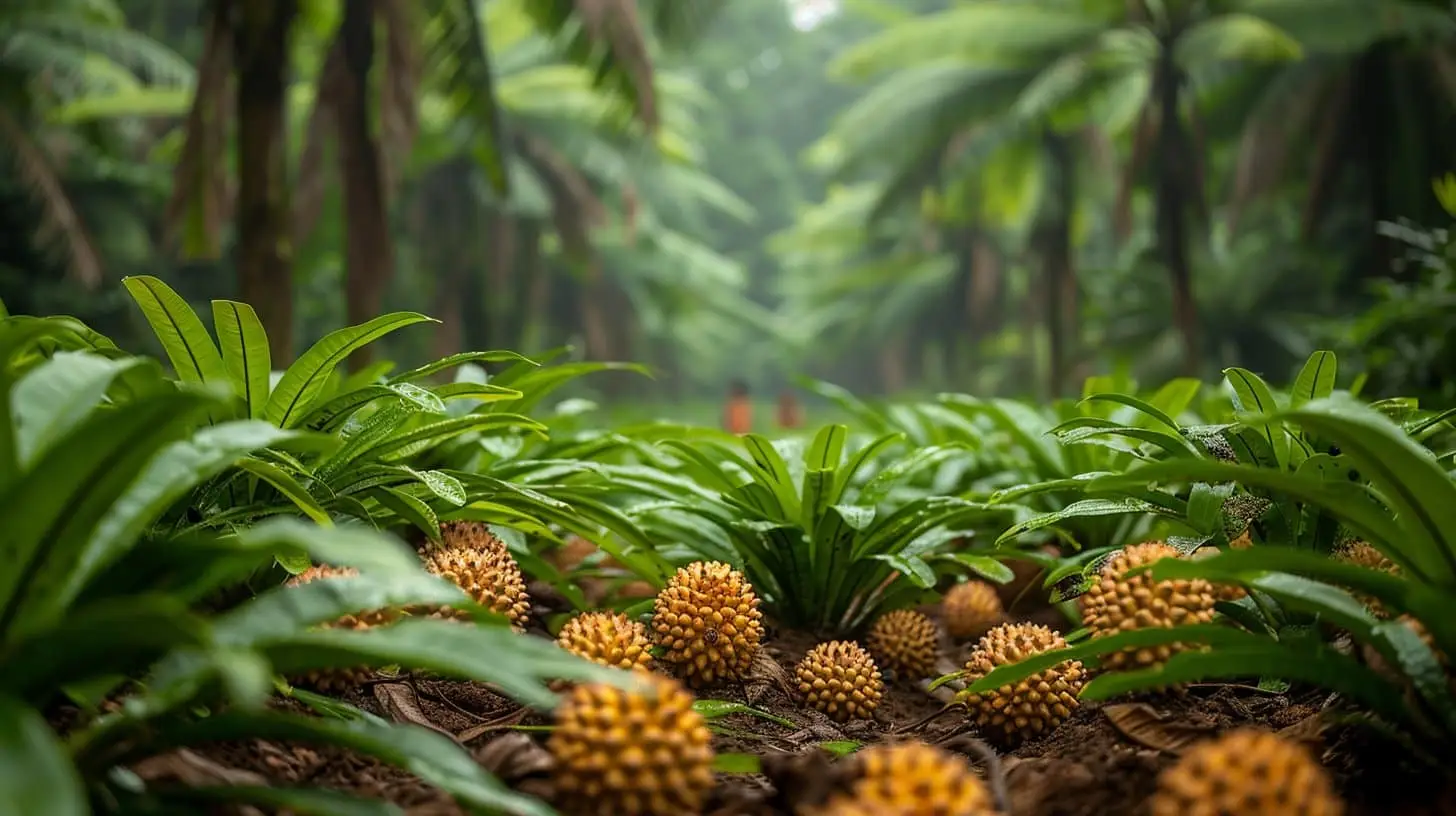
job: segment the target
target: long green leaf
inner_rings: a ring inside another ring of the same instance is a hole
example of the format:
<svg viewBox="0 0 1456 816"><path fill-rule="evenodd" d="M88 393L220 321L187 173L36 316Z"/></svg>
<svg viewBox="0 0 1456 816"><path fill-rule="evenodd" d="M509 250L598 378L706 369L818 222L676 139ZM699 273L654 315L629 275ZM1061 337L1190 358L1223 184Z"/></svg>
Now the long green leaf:
<svg viewBox="0 0 1456 816"><path fill-rule="evenodd" d="M29 816L90 816L91 812L81 780L66 751L42 716L36 711L8 695L0 695L0 812Z"/></svg>
<svg viewBox="0 0 1456 816"><path fill-rule="evenodd" d="M47 625L45 617L31 618L29 604L37 600L49 616L60 610L44 601L63 588L84 564L94 527L110 511L115 501L136 481L146 464L214 401L210 396L192 391L161 392L147 399L94 415L55 445L0 500L0 515L9 519L3 556L10 568L0 571L0 643L22 630L24 625Z"/></svg>
<svg viewBox="0 0 1456 816"><path fill-rule="evenodd" d="M180 380L189 383L229 383L226 367L216 345L200 319L187 302L161 280L153 276L124 277L122 283L137 303L161 344Z"/></svg>
<svg viewBox="0 0 1456 816"><path fill-rule="evenodd" d="M306 488L284 469L273 464L256 458L244 458L235 463L239 469L256 477L271 485L300 511L318 524L325 526L333 525L330 514Z"/></svg>
<svg viewBox="0 0 1456 816"><path fill-rule="evenodd" d="M270 396L263 412L263 418L283 428L293 427L307 412L313 399L321 392L328 376L353 352L398 329L422 322L438 322L424 315L408 312L400 312L379 317L360 325L337 330L323 337L287 369Z"/></svg>
<svg viewBox="0 0 1456 816"><path fill-rule="evenodd" d="M235 389L247 408L249 417L262 419L268 399L271 370L271 354L266 330L250 305L233 301L216 300L212 303L214 324L219 340L223 362Z"/></svg>
<svg viewBox="0 0 1456 816"><path fill-rule="evenodd" d="M1234 403L1236 409L1253 414L1268 416L1277 412L1279 407L1270 388L1259 376L1243 368L1231 367L1223 371L1235 394ZM1253 425L1263 433L1281 468L1287 466L1289 461L1289 440L1281 426L1272 422L1264 422Z"/></svg>
<svg viewBox="0 0 1456 816"><path fill-rule="evenodd" d="M1290 408L1298 408L1308 402L1329 397L1334 391L1338 368L1335 353L1328 351L1315 351L1302 368L1290 393Z"/></svg>
<svg viewBox="0 0 1456 816"><path fill-rule="evenodd" d="M78 425L106 399L107 391L117 377L145 362L144 357L114 360L90 354L74 352L58 352L49 360L29 371L9 393L17 460L21 467L31 466L38 455Z"/></svg>

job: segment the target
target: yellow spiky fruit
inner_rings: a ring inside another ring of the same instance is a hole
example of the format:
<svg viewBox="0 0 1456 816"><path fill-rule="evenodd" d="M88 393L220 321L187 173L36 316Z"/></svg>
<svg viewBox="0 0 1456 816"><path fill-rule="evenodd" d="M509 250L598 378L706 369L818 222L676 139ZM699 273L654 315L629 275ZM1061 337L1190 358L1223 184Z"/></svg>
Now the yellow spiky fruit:
<svg viewBox="0 0 1456 816"><path fill-rule="evenodd" d="M941 604L942 617L950 635L956 639L977 638L1003 620L1004 611L1000 597L995 587L986 582L973 580L955 585L945 594Z"/></svg>
<svg viewBox="0 0 1456 816"><path fill-rule="evenodd" d="M362 667L353 668L310 671L298 677L288 678L291 683L312 688L325 693L339 692L356 686L374 676L373 668ZM361 630L384 625L397 621L403 615L399 610L386 609L363 611L323 624L323 628ZM359 575L356 569L325 566L314 566L286 581L288 586L300 586L317 580L347 578Z"/></svg>
<svg viewBox="0 0 1456 816"><path fill-rule="evenodd" d="M1362 540L1355 540L1346 543L1335 550L1335 557L1339 560L1366 569L1383 572L1395 576L1401 573L1400 567L1369 543ZM1371 614L1380 618L1390 618L1390 613L1378 599L1364 593L1352 591L1352 595L1362 602Z"/></svg>
<svg viewBox="0 0 1456 816"><path fill-rule="evenodd" d="M1213 583L1212 590L1216 601L1233 602L1248 596L1245 588L1237 584ZM1195 560L1201 560L1217 556L1220 550L1215 547L1205 547L1195 551L1191 557Z"/></svg>
<svg viewBox="0 0 1456 816"><path fill-rule="evenodd" d="M560 647L576 655L601 665L624 669L645 669L651 666L651 644L642 623L633 620L621 613L596 611L584 613L568 621L558 635L557 642Z"/></svg>
<svg viewBox="0 0 1456 816"><path fill-rule="evenodd" d="M1340 816L1345 809L1325 771L1303 747L1269 732L1243 728L1195 746L1159 776L1157 791L1150 801L1151 816L1223 816L1230 813L1240 816Z"/></svg>
<svg viewBox="0 0 1456 816"><path fill-rule="evenodd" d="M802 809L802 816L992 816L996 812L990 792L963 757L921 742L903 742L869 747L855 754L851 761L856 763L854 780L847 792L834 795L822 805Z"/></svg>
<svg viewBox="0 0 1456 816"><path fill-rule="evenodd" d="M1209 623L1214 617L1215 594L1212 585L1204 579L1173 579L1156 581L1146 572L1131 576L1126 575L1130 570L1168 558L1182 557L1177 549L1161 541L1152 541L1126 547L1103 566L1098 581L1080 598L1084 622L1094 639L1132 630ZM1186 644L1176 643L1118 651L1103 658L1103 667L1113 670L1160 665L1175 653L1191 647Z"/></svg>
<svg viewBox="0 0 1456 816"><path fill-rule="evenodd" d="M1046 669L1020 681L978 694L959 693L957 700L966 706L971 720L986 738L1005 747L1012 747L1030 738L1050 732L1068 718L1079 705L1078 697L1085 682L1086 673L1080 661L1070 661ZM964 668L964 680L969 684L981 679L998 667L1015 663L1037 654L1066 647L1066 639L1046 626L1028 623L1008 623L995 627L979 640Z"/></svg>
<svg viewBox="0 0 1456 816"><path fill-rule="evenodd" d="M677 680L641 671L629 690L603 684L577 685L556 712L556 727L546 744L555 761L554 778L558 807L568 816L674 816L697 813L714 783L712 737L704 718L693 709L694 697Z"/></svg>
<svg viewBox="0 0 1456 816"><path fill-rule="evenodd" d="M663 649L662 662L677 668L691 687L701 687L720 680L736 680L744 677L760 647L763 633L759 599L743 574L723 563L699 561L680 568L656 597L652 626L655 643Z"/></svg>
<svg viewBox="0 0 1456 816"><path fill-rule="evenodd" d="M794 668L798 687L807 705L840 722L871 718L880 701L883 691L881 675L871 655L854 641L831 641L814 646Z"/></svg>
<svg viewBox="0 0 1456 816"><path fill-rule="evenodd" d="M526 622L530 611L530 603L522 573L504 542L491 533L487 525L475 522L450 522L441 525L442 541L440 545L427 545L421 552L422 562L431 573L446 578L462 588L476 603L506 618L514 629L520 630ZM447 607L432 610L434 616L470 620L467 612Z"/></svg>
<svg viewBox="0 0 1456 816"><path fill-rule="evenodd" d="M917 611L901 609L889 612L879 617L871 627L866 636L866 646L880 667L903 679L914 680L935 676L940 652L940 635L935 623L927 616Z"/></svg>

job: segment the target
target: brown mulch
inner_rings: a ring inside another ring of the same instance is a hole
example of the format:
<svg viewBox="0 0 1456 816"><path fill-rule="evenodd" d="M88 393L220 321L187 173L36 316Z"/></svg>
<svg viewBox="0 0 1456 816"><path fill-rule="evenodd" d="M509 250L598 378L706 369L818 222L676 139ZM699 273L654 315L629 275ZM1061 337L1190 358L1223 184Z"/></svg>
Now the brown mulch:
<svg viewBox="0 0 1456 816"><path fill-rule="evenodd" d="M1192 742L1244 724L1274 729L1307 744L1326 764L1349 805L1348 816L1456 815L1456 800L1431 776L1400 760L1403 754L1365 728L1325 726L1320 713L1328 695L1309 689L1276 694L1241 685L1195 684L1179 692L1132 697L1105 704L1085 702L1072 718L1050 734L1000 756L998 772L1015 816L1139 816L1159 774ZM751 753L763 758L764 774L722 774L707 811L715 816L753 816L792 813L774 785L797 792L828 784L834 766L816 746L822 742L849 741L865 744L906 735L964 751L979 764L982 758L968 748L966 720L921 685L890 677L875 719L841 725L798 705L793 688L792 667L818 640L801 632L775 631L748 682L697 690L699 698L743 702L792 724L740 713L714 720L718 753ZM343 699L380 716L433 728L459 741L489 770L525 792L549 795L549 758L544 751L546 716L524 708L478 684L430 679L403 678L352 689ZM447 796L405 772L337 749L282 745L256 740L207 747L157 758L135 768L145 779L197 784L224 782L322 786L393 801L413 816L451 816L464 812ZM947 644L947 669L960 665L968 651L968 644Z"/></svg>

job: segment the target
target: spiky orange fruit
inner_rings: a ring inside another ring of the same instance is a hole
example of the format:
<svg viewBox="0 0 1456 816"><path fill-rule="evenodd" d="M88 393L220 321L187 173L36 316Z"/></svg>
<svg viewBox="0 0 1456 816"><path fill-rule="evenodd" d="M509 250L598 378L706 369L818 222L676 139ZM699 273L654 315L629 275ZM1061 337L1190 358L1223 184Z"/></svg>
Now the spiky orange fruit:
<svg viewBox="0 0 1456 816"><path fill-rule="evenodd" d="M1152 816L1322 816L1340 816L1345 809L1325 771L1302 746L1265 731L1241 729L1195 746L1159 776L1157 791L1149 802Z"/></svg>
<svg viewBox="0 0 1456 816"><path fill-rule="evenodd" d="M1080 661L1070 661L1046 669L1021 681L978 694L959 693L956 698L965 705L972 721L986 738L1005 747L1012 747L1029 738L1049 732L1068 718L1079 705L1078 697L1085 682L1086 673ZM979 640L965 666L964 679L969 684L981 679L998 667L1014 663L1043 652L1064 648L1067 644L1063 637L1046 626L1028 623L1008 623L995 627Z"/></svg>
<svg viewBox="0 0 1456 816"><path fill-rule="evenodd" d="M760 646L763 633L760 601L749 583L741 573L724 563L699 561L680 568L656 597L652 626L655 643L664 649L661 661L677 668L692 687L699 687L721 680L737 680L745 676Z"/></svg>
<svg viewBox="0 0 1456 816"><path fill-rule="evenodd" d="M1399 566L1368 542L1361 540L1348 541L1335 550L1335 556L1338 560L1367 569L1382 572L1395 576L1401 573ZM1352 591L1352 595L1362 602L1373 615L1380 618L1390 618L1390 613L1378 599L1364 593Z"/></svg>
<svg viewBox="0 0 1456 816"><path fill-rule="evenodd" d="M927 616L917 611L901 609L888 612L878 618L867 633L866 645L880 667L903 679L916 680L934 676L940 652L940 635L935 623Z"/></svg>
<svg viewBox="0 0 1456 816"><path fill-rule="evenodd" d="M973 580L957 584L946 592L941 604L942 616L950 636L959 639L979 637L993 626L1001 622L1004 612L1000 597L995 587L986 582Z"/></svg>
<svg viewBox="0 0 1456 816"><path fill-rule="evenodd" d="M851 759L856 765L854 781L847 792L836 794L822 805L803 809L805 816L991 816L996 812L990 792L963 757L921 742L903 742L872 746L855 754Z"/></svg>
<svg viewBox="0 0 1456 816"><path fill-rule="evenodd" d="M516 630L523 627L529 615L530 603L522 573L504 542L493 534L485 524L474 522L450 522L441 525L442 541L437 545L428 545L420 552L423 563L429 571L451 581L462 588L474 601L507 619ZM470 616L465 611L444 607L431 611L434 616L469 620Z"/></svg>
<svg viewBox="0 0 1456 816"><path fill-rule="evenodd" d="M636 674L631 689L602 684L578 684L556 712L556 727L546 744L555 761L554 778L558 807L569 816L674 816L697 813L714 782L712 737L704 718L693 709L694 697L678 681L644 672Z"/></svg>
<svg viewBox="0 0 1456 816"><path fill-rule="evenodd" d="M1180 558L1181 552L1160 540L1127 546L1103 566L1098 580L1080 599L1085 624L1094 639L1136 629L1165 628L1210 622L1214 616L1215 595L1211 583L1202 579L1174 579L1155 581L1148 572L1128 576L1130 570L1168 558ZM1122 650L1104 657L1103 666L1112 670L1159 665L1176 652L1189 647L1185 644L1177 643Z"/></svg>
<svg viewBox="0 0 1456 816"><path fill-rule="evenodd" d="M585 659L606 666L624 669L647 668L652 664L651 645L643 624L621 613L594 611L584 613L568 621L558 635L557 643L564 649Z"/></svg>
<svg viewBox="0 0 1456 816"><path fill-rule="evenodd" d="M337 692L352 688L374 676L373 668L360 666L355 668L310 671L298 677L288 678L292 683L309 687L325 693ZM359 630L386 625L399 619L402 614L399 610L382 609L378 610L366 610L343 616L336 620L323 624L324 628ZM356 569L315 565L288 580L287 586L300 586L318 580L347 578L359 575Z"/></svg>
<svg viewBox="0 0 1456 816"><path fill-rule="evenodd" d="M870 654L853 641L832 641L817 645L796 665L795 673L799 689L807 705L838 721L871 718L880 701L883 690L881 675Z"/></svg>

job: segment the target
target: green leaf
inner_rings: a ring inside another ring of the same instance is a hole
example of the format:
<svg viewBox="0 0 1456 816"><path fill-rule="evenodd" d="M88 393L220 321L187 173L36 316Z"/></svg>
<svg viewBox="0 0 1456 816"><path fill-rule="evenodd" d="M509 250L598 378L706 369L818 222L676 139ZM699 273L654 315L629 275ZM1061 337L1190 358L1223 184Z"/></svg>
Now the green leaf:
<svg viewBox="0 0 1456 816"><path fill-rule="evenodd" d="M17 643L6 655L6 672L0 680L0 687L28 699L42 699L62 686L110 675L135 673L150 664L173 647L203 646L210 638L210 629L178 599L159 595L129 595L78 608L56 626Z"/></svg>
<svg viewBox="0 0 1456 816"><path fill-rule="evenodd" d="M704 699L698 699L693 704L692 709L708 720L715 720L733 714L746 714L791 728L798 728L796 724L789 720L735 701Z"/></svg>
<svg viewBox="0 0 1456 816"><path fill-rule="evenodd" d="M1368 480L1395 513L1405 540L1386 542L1397 548L1422 576L1448 586L1456 584L1456 485L1428 450L1409 438L1400 427L1369 407L1345 396L1313 401L1283 416L1340 446L1343 456L1353 462L1362 476Z"/></svg>
<svg viewBox="0 0 1456 816"><path fill-rule="evenodd" d="M345 720L311 717L277 711L220 711L206 718L158 727L153 738L139 748L149 753L200 744L254 739L342 746L390 763L443 790L468 807L509 812L526 816L553 816L553 810L537 800L512 791L491 776L459 745L435 731L416 726L384 723L368 719Z"/></svg>
<svg viewBox="0 0 1456 816"><path fill-rule="evenodd" d="M835 756L844 756L852 753L862 747L862 743L850 740L844 740L840 741L826 741L817 744L817 747ZM959 674L951 676L958 678Z"/></svg>
<svg viewBox="0 0 1456 816"><path fill-rule="evenodd" d="M390 437L367 451L368 456L384 459L399 459L448 439L470 432L496 431L508 429L519 429L544 435L547 429L545 425L518 414L492 413L488 414L475 414L436 421Z"/></svg>
<svg viewBox="0 0 1456 816"><path fill-rule="evenodd" d="M1313 353L1302 368L1290 393L1290 408L1298 408L1310 401L1329 397L1334 391L1337 373L1337 364L1334 352L1320 350Z"/></svg>
<svg viewBox="0 0 1456 816"><path fill-rule="evenodd" d="M309 553L316 562L344 567L352 567L364 572L418 572L421 568L418 554L397 538L368 527L358 526L320 527L294 518L273 518L239 530L235 534L243 546L272 551L289 549Z"/></svg>
<svg viewBox="0 0 1456 816"><path fill-rule="evenodd" d="M1077 501L1058 510L1033 516L1006 529L996 540L995 546L1000 547L1005 543L1026 533L1058 525L1067 520L1129 514L1155 514L1165 516L1171 515L1167 509L1139 499L1127 498L1116 499L1100 498L1090 498ZM1180 464L1186 460L1177 460Z"/></svg>
<svg viewBox="0 0 1456 816"><path fill-rule="evenodd" d="M1129 395L1117 393L1098 393L1085 397L1081 402L1111 402L1124 405L1132 408L1163 425L1175 433L1180 432L1180 427L1175 420L1163 411L1148 403Z"/></svg>
<svg viewBox="0 0 1456 816"><path fill-rule="evenodd" d="M761 760L758 755L743 753L719 753L714 756L713 769L716 773L733 774L756 774L761 772Z"/></svg>
<svg viewBox="0 0 1456 816"><path fill-rule="evenodd" d="M151 276L124 277L122 283L137 303L161 344L180 380L187 383L229 383L228 374L218 349L203 323L185 300L158 278Z"/></svg>
<svg viewBox="0 0 1456 816"><path fill-rule="evenodd" d="M751 458L754 466L749 472L775 497L777 508L774 517L781 520L799 519L801 510L796 485L783 459L775 449L771 441L757 434L746 434L743 438L743 443Z"/></svg>
<svg viewBox="0 0 1456 816"><path fill-rule="evenodd" d="M247 408L249 417L262 419L268 398L272 362L266 331L250 305L224 300L216 300L212 302L214 324L220 345L223 362L235 389Z"/></svg>
<svg viewBox="0 0 1456 816"><path fill-rule="evenodd" d="M437 515L426 503L414 496L391 487L378 487L368 491L367 495L379 502L400 518L425 534L438 533L440 521Z"/></svg>
<svg viewBox="0 0 1456 816"><path fill-rule="evenodd" d="M380 666L393 664L498 686L502 693L526 705L546 711L554 707L558 699L545 685L551 679L626 684L633 682L630 673L598 666L561 649L552 641L523 637L504 625L474 625L458 621L410 618L393 625L366 630L327 629L266 633L253 646L263 651L279 672L289 675L314 670L345 668L362 664Z"/></svg>
<svg viewBox="0 0 1456 816"><path fill-rule="evenodd" d="M1265 416L1273 415L1279 407L1269 387L1260 377L1245 369L1234 367L1223 371L1235 393L1234 404L1236 410ZM1289 460L1289 441L1282 428L1276 424L1267 422L1251 424L1262 432L1280 467L1287 467Z"/></svg>
<svg viewBox="0 0 1456 816"><path fill-rule="evenodd" d="M89 816L91 812L82 782L65 749L42 716L13 697L0 694L0 812L33 816Z"/></svg>
<svg viewBox="0 0 1456 816"><path fill-rule="evenodd" d="M245 458L236 463L238 468L266 482L275 488L299 510L321 526L332 526L332 520L327 510L289 473L276 465L256 458Z"/></svg>
<svg viewBox="0 0 1456 816"><path fill-rule="evenodd" d="M9 397L14 428L15 451L20 467L29 467L36 457L83 421L106 399L107 391L119 375L146 362L144 358L109 359L92 354L73 352L57 352L53 357L32 369L11 389Z"/></svg>
<svg viewBox="0 0 1456 816"><path fill-rule="evenodd" d="M373 573L349 577L324 577L295 586L283 585L266 591L214 621L214 637L218 643L231 647L253 647L259 643L284 638L313 626L364 612L413 606L457 605L469 601L463 591L453 583L417 567L410 571L391 574Z"/></svg>
<svg viewBox="0 0 1456 816"><path fill-rule="evenodd" d="M9 568L0 571L0 643L31 626L44 627L61 611L53 599L75 577L76 571L94 569L99 553L87 552L96 526L139 476L148 461L215 401L207 395L190 391L161 392L103 413L95 413L47 451L29 472L0 497L0 514L9 519L1 555ZM118 548L133 542L112 542Z"/></svg>
<svg viewBox="0 0 1456 816"><path fill-rule="evenodd" d="M1303 50L1298 41L1272 23L1251 14L1232 13L1217 15L1200 21L1183 33L1174 46L1175 58L1185 70L1196 72L1206 71L1221 62L1249 63L1290 61L1302 58Z"/></svg>
<svg viewBox="0 0 1456 816"><path fill-rule="evenodd" d="M322 390L328 376L353 352L398 329L422 322L437 322L424 315L410 312L400 312L379 317L360 325L337 330L323 337L287 369L269 398L262 416L276 425L286 428L293 427L307 413L310 403Z"/></svg>
<svg viewBox="0 0 1456 816"><path fill-rule="evenodd" d="M970 552L954 552L941 557L963 564L979 575L999 584L1006 584L1013 580L1015 575L1011 568L993 557Z"/></svg>
<svg viewBox="0 0 1456 816"><path fill-rule="evenodd" d="M934 586L936 579L934 571L922 558L900 554L881 554L870 555L872 559L884 561L894 569L908 578L914 585L923 589Z"/></svg>
<svg viewBox="0 0 1456 816"><path fill-rule="evenodd" d="M392 384L411 382L428 377L437 372L469 363L500 362L513 362L536 366L541 365L516 352L515 351L478 351L457 353L431 362L393 377L388 382Z"/></svg>

